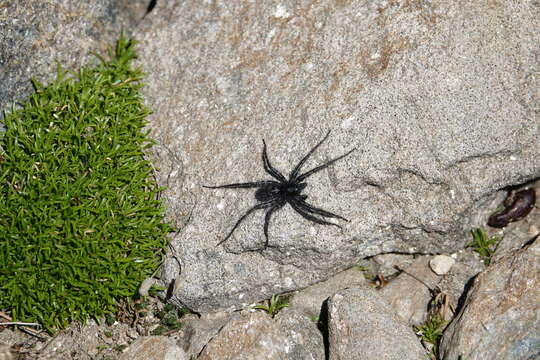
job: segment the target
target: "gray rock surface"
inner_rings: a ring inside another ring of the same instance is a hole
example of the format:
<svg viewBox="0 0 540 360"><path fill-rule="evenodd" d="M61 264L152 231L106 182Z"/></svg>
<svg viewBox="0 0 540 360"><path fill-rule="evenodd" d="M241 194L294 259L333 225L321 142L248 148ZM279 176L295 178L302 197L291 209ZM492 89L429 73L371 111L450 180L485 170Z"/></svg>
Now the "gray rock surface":
<svg viewBox="0 0 540 360"><path fill-rule="evenodd" d="M467 360L494 359L507 360L536 359L540 354L540 240L536 239L533 243L514 253L507 256L492 264L476 278L472 287L468 293L462 309L444 333L440 351L444 359L456 359L460 356Z"/></svg>
<svg viewBox="0 0 540 360"><path fill-rule="evenodd" d="M436 286L441 278L431 270L429 266L430 256L423 256L418 258L395 279L385 286L379 291L379 295L389 303L398 317L405 323L411 325L419 325L425 322L427 318L428 303L432 298L431 292Z"/></svg>
<svg viewBox="0 0 540 360"><path fill-rule="evenodd" d="M231 319L211 341L206 346L197 359L202 360L218 359L223 360L251 360L266 359L270 360L287 359L292 359L287 356L285 347L286 343L286 339L280 328L269 315L261 312L255 312L249 314L243 313Z"/></svg>
<svg viewBox="0 0 540 360"><path fill-rule="evenodd" d="M406 2L371 1L335 2L328 0L315 3L304 1L230 2L162 1L146 19L137 36L141 43L141 63L149 74L146 95L155 112L150 127L153 135L160 143L154 153L161 183L169 187L165 195L169 217L178 227L162 277L166 283L176 282L172 301L200 312L240 307L276 294L308 286L354 264L360 258L386 252L415 253L451 252L465 245L463 232L485 223L488 213L483 208L500 188L540 177L538 108L537 39L534 30L540 27L539 7L533 2ZM305 165L305 171L356 146L357 151L329 168L310 177L305 192L309 202L350 219L341 230L308 222L287 206L273 216L270 228L270 249L256 252L264 242L262 211L252 214L222 246L216 247L243 214L256 203L251 190L206 190L200 186L268 179L261 162L262 137L266 139L272 164L286 174L329 129L334 132Z"/></svg>
<svg viewBox="0 0 540 360"><path fill-rule="evenodd" d="M305 314L297 310L288 307L279 312L275 317L275 321L282 331L286 338L286 344L285 346L287 358L297 360L324 360L325 356L323 336L317 327L317 322L312 320Z"/></svg>
<svg viewBox="0 0 540 360"><path fill-rule="evenodd" d="M163 336L149 336L145 337L140 337L128 347L124 353L120 356L119 360L188 360L188 358L184 351L177 345L173 339Z"/></svg>
<svg viewBox="0 0 540 360"><path fill-rule="evenodd" d="M366 288L352 288L338 292L328 300L329 356L330 360L368 359L393 360L426 359L427 355L411 328L396 317L388 303L372 289Z"/></svg>
<svg viewBox="0 0 540 360"><path fill-rule="evenodd" d="M319 317L321 313L323 303L325 300L339 291L351 287L359 287L367 285L362 272L355 268L351 268L335 275L329 279L318 283L294 293L291 297L289 303L289 307L296 309L311 317Z"/></svg>
<svg viewBox="0 0 540 360"><path fill-rule="evenodd" d="M56 69L58 62L65 69L77 70L80 66L96 59L90 52L102 53L117 40L122 30L133 28L144 14L146 1L138 0L134 1L128 0L113 1L109 0L99 0L88 2L72 0L45 1L39 0L26 0L24 1L1 1L0 6L0 110L5 110L11 104L24 98L33 92L30 78L35 78L42 82L46 83L56 76Z"/></svg>
<svg viewBox="0 0 540 360"><path fill-rule="evenodd" d="M126 324L121 323L117 323L110 327L103 321L100 325L94 320L89 320L86 324L72 323L70 327L58 333L48 341L44 342L39 342L36 347L39 352L39 356L34 356L42 360L73 359L82 360L87 360L100 359L106 357L117 357L119 353L114 349L119 346L127 347L138 335L135 329L131 328ZM110 336L104 335L107 333L114 334L114 339Z"/></svg>
<svg viewBox="0 0 540 360"><path fill-rule="evenodd" d="M221 312L217 313L202 314L201 317L193 316L182 318L182 327L179 333L179 343L189 358L196 358L209 341L213 338L230 319L231 314Z"/></svg>
<svg viewBox="0 0 540 360"><path fill-rule="evenodd" d="M429 265L432 271L436 274L440 276L447 274L455 263L455 259L450 256L444 255L439 255L435 256L430 260Z"/></svg>

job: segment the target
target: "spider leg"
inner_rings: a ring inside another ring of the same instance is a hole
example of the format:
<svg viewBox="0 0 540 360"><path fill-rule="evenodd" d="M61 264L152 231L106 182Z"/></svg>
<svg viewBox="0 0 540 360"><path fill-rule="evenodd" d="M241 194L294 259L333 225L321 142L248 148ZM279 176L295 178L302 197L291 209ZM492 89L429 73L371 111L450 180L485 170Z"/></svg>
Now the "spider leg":
<svg viewBox="0 0 540 360"><path fill-rule="evenodd" d="M273 200L265 202L261 203L260 203L256 205L247 211L236 223L232 229L227 236L216 245L217 246L221 245L224 242L229 239L229 238L235 230L245 218L253 212L253 211L266 208L271 206L274 204L274 200Z"/></svg>
<svg viewBox="0 0 540 360"><path fill-rule="evenodd" d="M264 231L265 236L266 240L264 248L267 248L269 243L268 231L270 219L273 213L283 207L285 203L278 203L273 206L267 211L265 216Z"/></svg>
<svg viewBox="0 0 540 360"><path fill-rule="evenodd" d="M328 137L330 133L330 131L328 131L325 137L314 147L309 151L307 155L304 156L296 166L291 173L289 177L289 181L294 181L297 177L300 170L303 165L312 154Z"/></svg>
<svg viewBox="0 0 540 360"><path fill-rule="evenodd" d="M269 160L266 149L266 144L264 138L263 141L263 151L262 155L263 163L265 171L275 178L279 181L282 182L286 182L286 180L284 176L277 170L272 166Z"/></svg>
<svg viewBox="0 0 540 360"><path fill-rule="evenodd" d="M222 188L257 188L273 184L277 184L277 182L270 180L266 180L268 181L249 182L245 183L237 183L224 185L216 186L211 186L201 185L205 188L215 189Z"/></svg>
<svg viewBox="0 0 540 360"><path fill-rule="evenodd" d="M300 182L304 180L308 177L317 172L331 165L335 162L347 156L357 149L353 147L353 149L346 153L334 159L333 159L322 165L318 166L311 170L297 177L296 182Z"/></svg>
<svg viewBox="0 0 540 360"><path fill-rule="evenodd" d="M293 200L289 200L288 202L294 210L300 214L303 217L308 220L319 224L326 225L330 225L338 227L341 229L342 228L340 225L329 222L312 215L307 211L300 207L297 202Z"/></svg>
<svg viewBox="0 0 540 360"><path fill-rule="evenodd" d="M314 213L325 217L336 218L349 222L351 221L339 215L330 212L320 208L315 207L305 202L305 196L301 198L303 199L298 200L294 200L297 206L310 213Z"/></svg>

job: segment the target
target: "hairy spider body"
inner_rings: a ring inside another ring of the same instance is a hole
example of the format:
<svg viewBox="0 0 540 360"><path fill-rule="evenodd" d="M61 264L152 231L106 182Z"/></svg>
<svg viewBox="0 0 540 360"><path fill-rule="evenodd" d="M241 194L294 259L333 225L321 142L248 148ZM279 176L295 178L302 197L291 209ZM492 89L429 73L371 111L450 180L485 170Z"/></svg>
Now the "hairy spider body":
<svg viewBox="0 0 540 360"><path fill-rule="evenodd" d="M288 203L294 210L307 220L324 225L331 225L341 228L340 225L327 221L323 218L333 218L350 221L341 216L313 206L306 202L307 195L301 195L302 191L306 188L307 184L304 180L315 173L331 165L335 162L347 156L357 149L354 148L345 154L316 167L305 173L299 174L300 170L303 165L317 148L329 137L330 130L323 139L304 156L292 171L287 179L278 171L272 166L268 158L265 142L263 138L263 147L262 158L265 171L277 180L266 180L254 182L240 183L230 184L218 186L202 186L210 189L229 188L256 188L255 197L259 203L247 211L236 223L226 237L217 244L218 246L227 240L233 233L243 220L253 212L257 210L266 209L264 228L264 232L266 240L264 248L268 247L269 240L268 233L268 228L272 214Z"/></svg>

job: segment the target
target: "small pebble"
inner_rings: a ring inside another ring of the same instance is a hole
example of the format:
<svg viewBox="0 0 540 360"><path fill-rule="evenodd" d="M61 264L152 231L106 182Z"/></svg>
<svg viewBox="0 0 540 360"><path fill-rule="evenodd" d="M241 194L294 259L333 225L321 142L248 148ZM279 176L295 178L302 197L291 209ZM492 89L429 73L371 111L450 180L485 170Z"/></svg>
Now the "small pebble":
<svg viewBox="0 0 540 360"><path fill-rule="evenodd" d="M443 275L447 273L455 263L455 259L449 256L443 255L437 255L432 258L429 263L431 269L438 275Z"/></svg>

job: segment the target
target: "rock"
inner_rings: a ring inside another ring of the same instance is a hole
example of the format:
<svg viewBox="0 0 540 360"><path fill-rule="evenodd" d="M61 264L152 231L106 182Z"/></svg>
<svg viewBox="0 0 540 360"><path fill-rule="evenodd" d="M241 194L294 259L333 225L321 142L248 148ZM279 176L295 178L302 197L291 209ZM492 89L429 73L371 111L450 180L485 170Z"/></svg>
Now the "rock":
<svg viewBox="0 0 540 360"><path fill-rule="evenodd" d="M218 359L223 360L234 359L251 360L266 359L270 360L275 359L288 359L286 349L287 340L279 327L268 314L260 312L238 315L230 320L221 330L206 346L197 359L202 360Z"/></svg>
<svg viewBox="0 0 540 360"><path fill-rule="evenodd" d="M388 254L383 254L374 256L370 259L372 264L376 265L373 271L374 273L379 274L385 277L392 276L398 273L402 269L406 268L411 265L414 261L414 255L398 254L394 254L390 253Z"/></svg>
<svg viewBox="0 0 540 360"><path fill-rule="evenodd" d="M522 360L537 358L540 345L539 337L540 327L540 240L536 239L533 243L493 263L476 278L459 312L452 323L447 328L443 336L440 351L443 359L456 359L460 356L467 360L488 359L503 359Z"/></svg>
<svg viewBox="0 0 540 360"><path fill-rule="evenodd" d="M169 218L181 231L174 237L168 257L177 259L183 268L162 274L164 283L177 282L171 301L200 312L236 309L280 293L293 291L314 284L354 265L361 258L382 253L449 253L465 246L462 230L479 226L487 217L471 221L498 189L540 176L540 148L529 145L537 140L537 109L534 47L538 41L530 29L540 27L536 8L531 2L504 2L495 7L483 2L460 3L440 1L415 3L358 1L336 4L326 0L317 3L291 2L159 2L138 29L140 63L148 74L145 96L154 110L149 127L158 144L153 153L160 183L168 188L163 194ZM307 171L356 147L351 155L307 179L307 202L350 219L350 223L338 221L344 229L309 222L287 206L274 214L269 228L270 248L256 252L264 243L264 211L254 211L236 230L230 240L216 247L243 214L257 203L252 189L206 189L201 186L270 179L261 161L262 139L266 140L271 164L286 175L331 128L330 136L301 169Z"/></svg>
<svg viewBox="0 0 540 360"><path fill-rule="evenodd" d="M120 357L119 360L188 360L188 358L184 351L177 345L173 339L163 336L147 336L139 338L130 345Z"/></svg>
<svg viewBox="0 0 540 360"><path fill-rule="evenodd" d="M13 360L14 358L14 356L12 352L11 351L9 346L0 344L0 360Z"/></svg>
<svg viewBox="0 0 540 360"><path fill-rule="evenodd" d="M441 276L447 274L455 263L455 259L449 256L443 255L437 255L432 258L429 263L430 268L438 275Z"/></svg>
<svg viewBox="0 0 540 360"><path fill-rule="evenodd" d="M101 54L118 39L122 29L132 29L144 14L146 0L128 1L97 0L90 2L82 2L74 0L54 1L28 0L3 2L0 8L0 110L5 110L10 104L26 97L33 92L30 78L35 78L41 82L46 83L56 76L57 63L61 64L63 68L78 71L79 67L88 61L98 61L91 53L96 52Z"/></svg>
<svg viewBox="0 0 540 360"><path fill-rule="evenodd" d="M355 268L352 268L339 273L327 280L298 291L289 299L289 307L292 308L297 309L311 317L319 317L321 313L322 303L328 298L340 290L350 287L358 287L366 284L366 281L361 271Z"/></svg>
<svg viewBox="0 0 540 360"><path fill-rule="evenodd" d="M444 309L439 314L444 320L449 321L453 318L455 310L458 305L458 301L467 290L475 276L485 269L485 265L471 248L467 248L458 251L452 255L456 260L456 264L452 267L447 275L443 276L437 286L438 293L445 296L442 302L446 304ZM470 232L467 236L471 238Z"/></svg>
<svg viewBox="0 0 540 360"><path fill-rule="evenodd" d="M426 359L426 353L411 328L406 325L395 316L391 307L379 296L375 290L368 288L351 288L337 293L328 300L329 355L329 360L367 359L394 360Z"/></svg>
<svg viewBox="0 0 540 360"><path fill-rule="evenodd" d="M35 357L41 360L71 359L82 360L89 360L111 358L118 358L120 349L129 345L133 338L139 336L134 328L124 323L116 322L110 326L106 324L104 318L99 324L93 319L84 324L74 322L66 329L58 333L48 341L36 343L35 350L39 353Z"/></svg>
<svg viewBox="0 0 540 360"><path fill-rule="evenodd" d="M225 312L202 314L200 317L194 316L182 318L182 327L179 333L179 343L189 358L196 358L209 341L213 338L230 319L231 315Z"/></svg>
<svg viewBox="0 0 540 360"><path fill-rule="evenodd" d="M285 348L288 359L309 360L325 360L323 335L317 327L317 321L315 321L299 311L289 307L282 310L274 317L277 324L286 338L286 344Z"/></svg>
<svg viewBox="0 0 540 360"><path fill-rule="evenodd" d="M149 295L149 291L151 287L157 283L158 283L158 280L154 278L150 277L145 279L144 279L141 285L139 286L138 293L141 297L144 297Z"/></svg>
<svg viewBox="0 0 540 360"><path fill-rule="evenodd" d="M423 256L418 258L397 277L390 282L379 291L380 296L386 300L391 306L397 315L402 321L411 325L420 325L426 321L428 305L432 297L430 290L435 288L435 287L441 279L429 268L430 256Z"/></svg>

